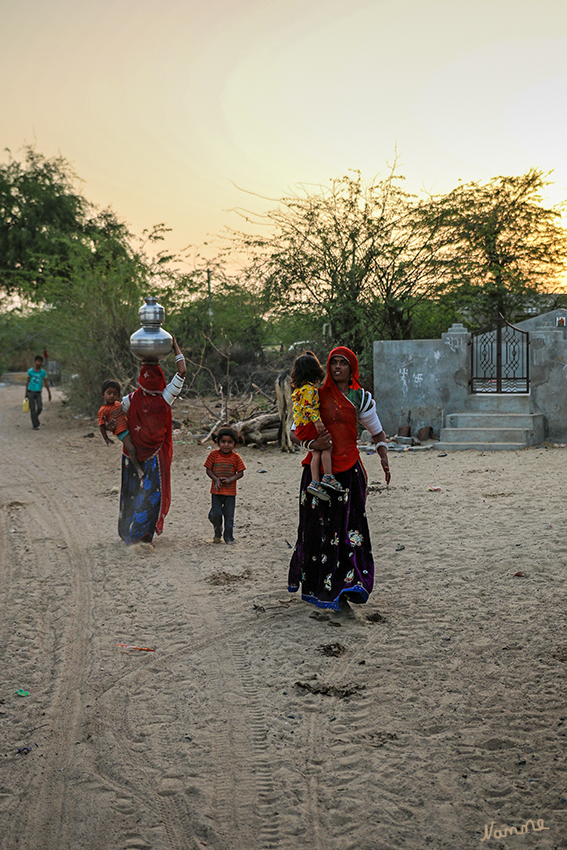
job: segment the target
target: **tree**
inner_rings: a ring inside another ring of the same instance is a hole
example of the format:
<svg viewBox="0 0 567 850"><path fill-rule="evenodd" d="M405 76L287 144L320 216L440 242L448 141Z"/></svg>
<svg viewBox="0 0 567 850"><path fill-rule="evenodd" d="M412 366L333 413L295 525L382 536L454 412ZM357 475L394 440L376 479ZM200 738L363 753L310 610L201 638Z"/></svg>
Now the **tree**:
<svg viewBox="0 0 567 850"><path fill-rule="evenodd" d="M560 222L564 206L543 207L541 192L548 183L540 170L532 169L519 177L497 177L484 184L474 182L461 185L448 194L430 199L438 211L446 237L445 242L451 246L447 253L447 272L451 280L450 291L463 316L476 326L490 323L499 312L511 321L517 320L528 309L544 302L554 290L561 286L561 277L565 270L567 250L567 233Z"/></svg>
<svg viewBox="0 0 567 850"><path fill-rule="evenodd" d="M157 225L145 233L139 243L111 211L106 210L93 217L90 237L81 241L71 241L69 248L69 278L49 282L50 303L43 308L54 350L79 378L70 384L68 395L74 407L92 412L99 404L101 382L110 376L120 382L123 388L134 387L139 367L130 350L130 335L139 328L138 310L145 296L151 293L160 295L178 282L180 275L169 263L176 258L165 252L150 257L147 251L163 239L164 225Z"/></svg>
<svg viewBox="0 0 567 850"><path fill-rule="evenodd" d="M168 316L168 328L182 343L188 359L199 370L188 384L193 389L204 390L212 385L224 382L229 364L232 387L250 388L251 377L264 367L264 347L269 326L265 316L265 305L260 291L246 280L228 271L222 259L209 260L207 269L199 265L181 277L175 287L163 292L162 301Z"/></svg>
<svg viewBox="0 0 567 850"><path fill-rule="evenodd" d="M333 340L350 346L369 359L372 340L378 335L393 338L411 337L414 310L422 299L432 297L443 284L442 267L439 262L442 234L433 203L419 200L402 189L395 164L386 178L365 185L359 172L331 181L331 185L314 192L303 186L300 194L280 199L279 206L260 219L270 230L264 236L235 235L236 241L250 256L247 272L251 279L263 281L263 289L276 315L305 311L317 315L321 326L330 326Z"/></svg>
<svg viewBox="0 0 567 850"><path fill-rule="evenodd" d="M12 302L20 309L24 306L21 325L22 341L26 339L24 323L38 325L43 339L52 353L77 378L69 384L68 394L71 402L81 410L91 410L99 404L100 382L111 375L125 386L133 382L138 366L129 349L129 335L139 327L138 309L148 292L159 293L179 280L180 274L174 266L175 256L155 250L166 229L163 225L156 225L137 240L110 209L99 211L75 189L77 179L66 160L61 157L47 159L28 146L22 163L10 158L8 164L0 167L0 295L14 295ZM15 316L6 311L4 326L16 329Z"/></svg>
<svg viewBox="0 0 567 850"><path fill-rule="evenodd" d="M49 279L68 279L69 246L71 241L82 240L93 228L93 222L89 220L90 205L75 188L76 178L68 162L60 156L49 160L29 146L24 149L24 162L19 162L10 156L8 163L0 166L0 287L7 293L16 292L32 298L41 297Z"/></svg>

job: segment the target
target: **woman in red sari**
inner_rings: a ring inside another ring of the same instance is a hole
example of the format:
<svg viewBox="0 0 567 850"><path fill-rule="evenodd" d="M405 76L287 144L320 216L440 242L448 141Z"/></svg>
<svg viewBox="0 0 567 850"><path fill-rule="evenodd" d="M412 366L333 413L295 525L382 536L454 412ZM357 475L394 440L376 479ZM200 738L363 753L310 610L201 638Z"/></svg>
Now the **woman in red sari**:
<svg viewBox="0 0 567 850"><path fill-rule="evenodd" d="M172 446L172 422L171 405L183 387L186 370L185 360L174 338L173 347L176 355L177 373L167 387L162 369L158 364L142 363L137 390L122 399L122 407L128 418L128 428L136 449L138 458L143 470L143 478L139 478L133 465L124 452L122 459L122 480L118 529L120 537L128 544L140 541L151 542L155 534L161 534L171 501L170 470L173 451Z"/></svg>
<svg viewBox="0 0 567 850"><path fill-rule="evenodd" d="M350 349L342 346L332 350L328 356L326 381L319 392L321 418L328 431L304 447L322 449L331 444L333 471L346 492L325 503L311 498L306 490L310 482L310 452L303 461L304 471L301 484L298 538L289 569L288 590L295 593L301 585L302 599L323 609L340 610L344 599L358 604L366 602L373 587L374 566L365 507L367 479L357 447L357 425L359 421L369 430L378 449L387 484L390 478L385 435L378 417L372 396L359 385L358 359Z"/></svg>

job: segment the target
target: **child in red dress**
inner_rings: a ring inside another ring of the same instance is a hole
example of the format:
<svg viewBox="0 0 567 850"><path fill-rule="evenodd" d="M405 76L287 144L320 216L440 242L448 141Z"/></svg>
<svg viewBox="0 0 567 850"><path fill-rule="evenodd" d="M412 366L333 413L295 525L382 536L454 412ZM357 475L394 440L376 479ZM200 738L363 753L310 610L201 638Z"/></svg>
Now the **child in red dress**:
<svg viewBox="0 0 567 850"><path fill-rule="evenodd" d="M317 386L324 380L324 372L316 356L310 350L296 359L291 374L293 413L296 437L300 442L313 440L326 428L319 414L319 394ZM311 472L312 480L306 489L310 494L324 501L330 501L329 491L342 494L343 488L332 472L332 448L322 451L312 451ZM321 480L320 472L322 465L324 474Z"/></svg>

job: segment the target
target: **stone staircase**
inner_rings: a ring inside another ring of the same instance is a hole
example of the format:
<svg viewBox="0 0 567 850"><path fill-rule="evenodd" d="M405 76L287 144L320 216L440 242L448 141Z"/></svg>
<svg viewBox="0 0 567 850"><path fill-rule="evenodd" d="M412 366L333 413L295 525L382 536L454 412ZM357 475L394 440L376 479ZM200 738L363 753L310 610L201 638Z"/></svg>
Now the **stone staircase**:
<svg viewBox="0 0 567 850"><path fill-rule="evenodd" d="M545 438L545 419L543 414L534 412L533 403L529 395L497 394L472 394L468 397L465 411L446 414L445 426L440 432L440 442L435 446L439 450L451 451L474 449L488 451L525 449L530 446L540 445Z"/></svg>

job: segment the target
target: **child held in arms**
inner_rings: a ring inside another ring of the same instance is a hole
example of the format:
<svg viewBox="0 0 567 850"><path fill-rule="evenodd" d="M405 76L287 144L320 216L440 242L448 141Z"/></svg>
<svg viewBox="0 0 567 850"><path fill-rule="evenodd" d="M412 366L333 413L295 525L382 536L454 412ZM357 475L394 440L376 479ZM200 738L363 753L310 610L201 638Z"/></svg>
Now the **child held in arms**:
<svg viewBox="0 0 567 850"><path fill-rule="evenodd" d="M121 390L119 383L113 380L105 380L102 385L101 394L105 402L98 411L98 420L101 434L107 445L114 444L108 435L108 430L112 431L123 444L130 460L133 464L140 478L143 478L143 471L138 459L136 450L128 429L127 417L122 411L120 400ZM112 428L106 428L110 423Z"/></svg>
<svg viewBox="0 0 567 850"><path fill-rule="evenodd" d="M318 385L323 381L324 373L320 363L313 352L307 351L296 359L290 375L292 388L293 416L295 428L295 435L299 441L312 441L326 428L320 417ZM331 448L323 451L312 451L312 458L310 466L312 480L306 491L323 501L330 501L329 492L343 493L344 489L332 472L332 463ZM322 479L320 472L322 465L324 473Z"/></svg>

